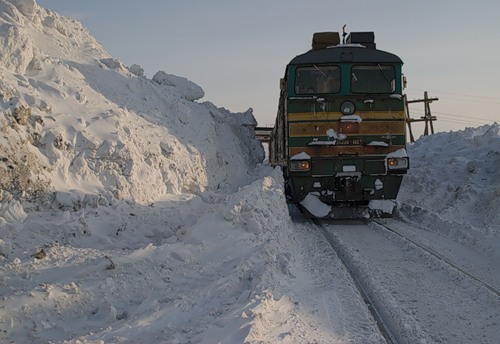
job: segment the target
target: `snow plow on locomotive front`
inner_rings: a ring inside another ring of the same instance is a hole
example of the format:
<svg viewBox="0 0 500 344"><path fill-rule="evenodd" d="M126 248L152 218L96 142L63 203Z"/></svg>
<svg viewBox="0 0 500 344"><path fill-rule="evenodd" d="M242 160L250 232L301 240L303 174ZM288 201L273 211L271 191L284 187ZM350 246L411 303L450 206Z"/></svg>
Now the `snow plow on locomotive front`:
<svg viewBox="0 0 500 344"><path fill-rule="evenodd" d="M279 107L269 146L269 158L271 165L282 167L286 185L285 189L289 200L301 206L306 215L317 218L341 219L391 216L403 176L409 168L409 160L406 152L405 101L403 91L402 60L396 55L375 49L373 32L352 32L341 45L339 33L315 33L311 50L294 58L287 66L285 76L281 81Z"/></svg>

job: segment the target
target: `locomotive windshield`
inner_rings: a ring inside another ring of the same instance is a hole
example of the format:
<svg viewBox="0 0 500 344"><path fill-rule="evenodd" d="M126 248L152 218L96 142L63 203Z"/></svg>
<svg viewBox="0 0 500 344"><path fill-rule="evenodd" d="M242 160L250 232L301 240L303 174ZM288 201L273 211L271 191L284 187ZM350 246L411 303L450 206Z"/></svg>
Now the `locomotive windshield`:
<svg viewBox="0 0 500 344"><path fill-rule="evenodd" d="M311 66L297 68L295 79L295 94L308 94L313 93L317 94L332 93L336 93L340 92L340 66L320 66L315 65Z"/></svg>
<svg viewBox="0 0 500 344"><path fill-rule="evenodd" d="M395 73L395 68L392 66L370 65L372 66L353 66L351 72L351 91L354 93L392 93L396 90Z"/></svg>
<svg viewBox="0 0 500 344"><path fill-rule="evenodd" d="M337 65L318 65L315 64L296 68L295 73L295 83L294 87L296 95L315 94L333 94L340 93L341 89L341 66ZM394 93L396 90L396 68L392 65L355 65L351 67L350 77L351 93L375 94Z"/></svg>

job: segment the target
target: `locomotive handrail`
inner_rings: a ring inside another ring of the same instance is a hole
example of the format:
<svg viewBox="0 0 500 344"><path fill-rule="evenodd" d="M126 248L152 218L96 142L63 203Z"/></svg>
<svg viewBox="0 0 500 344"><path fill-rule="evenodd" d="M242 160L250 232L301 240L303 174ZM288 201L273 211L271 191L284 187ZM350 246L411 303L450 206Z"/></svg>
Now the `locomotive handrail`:
<svg viewBox="0 0 500 344"><path fill-rule="evenodd" d="M260 141L265 142L269 142L273 128L274 127L255 127L255 138Z"/></svg>

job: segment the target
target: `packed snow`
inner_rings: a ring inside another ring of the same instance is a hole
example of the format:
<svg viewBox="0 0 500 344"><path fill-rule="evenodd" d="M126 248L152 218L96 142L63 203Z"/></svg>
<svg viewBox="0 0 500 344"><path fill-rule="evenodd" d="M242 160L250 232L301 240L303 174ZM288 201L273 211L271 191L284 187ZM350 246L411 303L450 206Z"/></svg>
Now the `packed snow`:
<svg viewBox="0 0 500 344"><path fill-rule="evenodd" d="M255 120L251 109L238 114L202 100L204 89L186 78L159 71L149 80L139 63L128 67L108 53L79 22L43 8L33 0L0 0L0 343L384 343L384 339L337 256L314 228L287 208L281 171L265 165L263 145L254 138ZM410 171L403 182L397 210L399 218L420 223L436 235L498 261L500 242L500 126L496 124L426 137L409 146ZM491 284L500 279L499 270L494 270Z"/></svg>

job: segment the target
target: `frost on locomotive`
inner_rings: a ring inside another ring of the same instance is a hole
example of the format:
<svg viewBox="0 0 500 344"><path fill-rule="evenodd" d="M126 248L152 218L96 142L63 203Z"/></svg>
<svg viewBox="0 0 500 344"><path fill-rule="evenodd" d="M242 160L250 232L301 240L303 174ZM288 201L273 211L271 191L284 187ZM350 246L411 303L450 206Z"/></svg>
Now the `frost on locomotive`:
<svg viewBox="0 0 500 344"><path fill-rule="evenodd" d="M375 216L391 216L403 176L408 171L409 163L406 151L405 100L403 89L402 60L396 55L376 49L373 32L351 32L340 44L340 35L335 32L314 33L311 50L296 57L287 65L284 78L280 81L280 96L278 112L269 147L271 165L282 166L287 196L293 202L302 205L307 214L319 218L353 218Z"/></svg>

